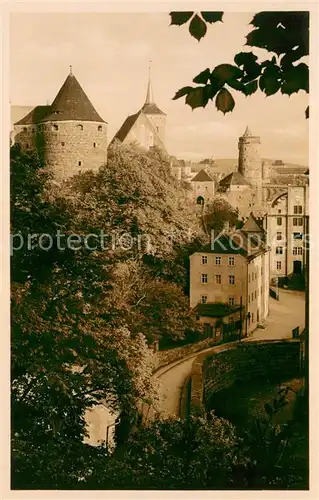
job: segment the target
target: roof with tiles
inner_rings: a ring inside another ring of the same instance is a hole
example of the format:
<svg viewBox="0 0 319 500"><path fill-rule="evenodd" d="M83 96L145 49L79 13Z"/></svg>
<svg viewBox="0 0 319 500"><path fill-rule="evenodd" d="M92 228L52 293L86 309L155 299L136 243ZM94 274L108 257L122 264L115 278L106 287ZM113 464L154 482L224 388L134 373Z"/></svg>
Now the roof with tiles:
<svg viewBox="0 0 319 500"><path fill-rule="evenodd" d="M225 187L225 186L236 185L245 185L249 186L250 184L240 172L236 171L235 171L223 178L219 183L219 185Z"/></svg>
<svg viewBox="0 0 319 500"><path fill-rule="evenodd" d="M47 105L40 105L42 106L37 106L34 108L26 115L21 119L15 123L13 124L16 125L22 125L35 124L42 120L50 111L51 107Z"/></svg>
<svg viewBox="0 0 319 500"><path fill-rule="evenodd" d="M253 214L252 212L249 217L241 229L241 230L245 232L259 233L263 233L265 232L263 228L261 227L256 219Z"/></svg>
<svg viewBox="0 0 319 500"><path fill-rule="evenodd" d="M59 91L51 106L50 112L41 121L62 121L71 120L82 121L105 122L100 116L95 109L79 83L73 74L70 73Z"/></svg>
<svg viewBox="0 0 319 500"><path fill-rule="evenodd" d="M213 182L213 180L203 168L195 177L191 179L191 182Z"/></svg>

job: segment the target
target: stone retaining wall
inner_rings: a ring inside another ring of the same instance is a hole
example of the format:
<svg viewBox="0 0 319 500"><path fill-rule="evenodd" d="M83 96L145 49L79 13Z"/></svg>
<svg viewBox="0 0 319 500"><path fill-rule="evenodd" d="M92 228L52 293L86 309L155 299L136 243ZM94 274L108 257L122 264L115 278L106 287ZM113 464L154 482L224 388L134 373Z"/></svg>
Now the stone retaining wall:
<svg viewBox="0 0 319 500"><path fill-rule="evenodd" d="M207 403L212 394L231 386L237 380L243 380L255 379L258 377L281 380L291 378L300 373L300 344L299 340L290 340L278 341L235 342L218 347L210 354L205 353L198 355L192 366L190 405L192 409L199 407L203 404Z"/></svg>

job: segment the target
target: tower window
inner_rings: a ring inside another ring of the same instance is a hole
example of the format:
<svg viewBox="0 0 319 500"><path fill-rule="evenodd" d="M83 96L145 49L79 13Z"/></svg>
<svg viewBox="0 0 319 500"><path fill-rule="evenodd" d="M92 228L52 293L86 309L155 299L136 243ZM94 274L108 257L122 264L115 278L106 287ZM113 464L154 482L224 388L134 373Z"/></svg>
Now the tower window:
<svg viewBox="0 0 319 500"><path fill-rule="evenodd" d="M83 125L82 124L78 124L77 127L79 130L83 131Z"/></svg>
<svg viewBox="0 0 319 500"><path fill-rule="evenodd" d="M101 132L102 131L102 127L100 124L98 127L98 131Z"/></svg>
<svg viewBox="0 0 319 500"><path fill-rule="evenodd" d="M82 165L82 161L78 161L78 166L81 166Z"/></svg>
<svg viewBox="0 0 319 500"><path fill-rule="evenodd" d="M97 145L94 141L93 146L95 149L97 146Z"/></svg>

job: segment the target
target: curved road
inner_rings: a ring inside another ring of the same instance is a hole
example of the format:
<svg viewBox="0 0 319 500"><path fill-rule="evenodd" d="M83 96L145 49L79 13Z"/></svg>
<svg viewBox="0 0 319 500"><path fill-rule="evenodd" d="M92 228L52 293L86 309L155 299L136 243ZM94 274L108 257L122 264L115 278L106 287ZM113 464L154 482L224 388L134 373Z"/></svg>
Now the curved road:
<svg viewBox="0 0 319 500"><path fill-rule="evenodd" d="M292 329L299 326L301 333L305 325L305 294L302 292L297 292L282 290L279 292L281 300L277 301L270 297L269 300L269 316L267 319L268 326L264 329L258 329L248 338L243 341L260 340L268 340L290 338L292 337ZM171 415L178 416L181 391L186 378L191 372L193 362L200 353L212 351L212 347L206 349L193 354L184 359L159 369L153 374L160 380L160 398L159 413L164 417ZM225 349L225 344L213 349L220 350Z"/></svg>

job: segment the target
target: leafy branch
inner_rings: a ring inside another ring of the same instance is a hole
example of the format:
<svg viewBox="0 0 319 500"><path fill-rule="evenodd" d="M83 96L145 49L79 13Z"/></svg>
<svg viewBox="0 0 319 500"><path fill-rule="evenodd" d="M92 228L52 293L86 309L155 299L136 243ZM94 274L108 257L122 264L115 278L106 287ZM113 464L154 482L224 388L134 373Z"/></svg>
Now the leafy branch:
<svg viewBox="0 0 319 500"><path fill-rule="evenodd" d="M253 47L266 50L271 57L260 62L254 52L240 52L235 55L233 64L220 64L211 70L207 68L193 78L193 82L200 86L187 86L178 90L173 98L175 100L185 96L185 102L193 109L201 107L205 108L210 101L214 102L217 109L225 114L232 111L236 105L231 90L239 91L247 97L255 93L258 89L268 97L280 91L284 95L290 96L302 90L309 94L309 68L304 60L309 54L309 12L261 12L256 14L250 24L255 27L246 37L246 46ZM189 28L190 34L199 41L204 37L207 31L207 23L215 23L222 20L223 12L171 12L171 24L180 26L190 21ZM305 117L309 118L309 106L305 112Z"/></svg>

